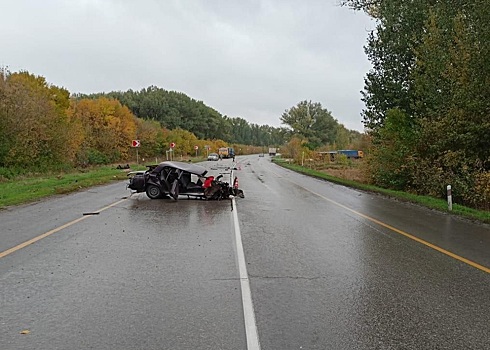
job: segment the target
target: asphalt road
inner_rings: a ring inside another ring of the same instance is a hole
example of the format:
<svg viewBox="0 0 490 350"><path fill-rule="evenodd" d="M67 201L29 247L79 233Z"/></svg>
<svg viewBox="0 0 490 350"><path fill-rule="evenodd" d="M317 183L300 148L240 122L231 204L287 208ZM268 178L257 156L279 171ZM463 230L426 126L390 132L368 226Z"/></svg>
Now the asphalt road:
<svg viewBox="0 0 490 350"><path fill-rule="evenodd" d="M490 349L490 230L488 225L480 225L419 207L302 176L274 165L267 157L238 157L237 175L246 198L237 198L233 208L230 201L178 200L150 200L143 193L128 197L124 182L6 210L0 212L0 349L385 349ZM231 160L205 163L213 174L223 170L216 167L231 164Z"/></svg>

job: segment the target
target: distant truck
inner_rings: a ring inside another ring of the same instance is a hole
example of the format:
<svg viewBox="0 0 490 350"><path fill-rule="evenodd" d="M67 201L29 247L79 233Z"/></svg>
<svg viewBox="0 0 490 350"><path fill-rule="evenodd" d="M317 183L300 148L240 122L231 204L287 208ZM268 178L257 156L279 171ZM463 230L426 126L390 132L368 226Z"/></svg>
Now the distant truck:
<svg viewBox="0 0 490 350"><path fill-rule="evenodd" d="M346 156L346 158L351 159L362 159L364 155L363 156L363 151L359 150L339 150L335 151L317 152L322 156L328 156L332 162L333 161L335 160L338 154L342 154Z"/></svg>
<svg viewBox="0 0 490 350"><path fill-rule="evenodd" d="M234 149L230 147L223 147L218 149L218 154L222 159L229 158L233 158L235 155Z"/></svg>
<svg viewBox="0 0 490 350"><path fill-rule="evenodd" d="M277 149L275 148L269 148L269 156L275 156L277 152Z"/></svg>
<svg viewBox="0 0 490 350"><path fill-rule="evenodd" d="M363 151L357 150L338 150L337 153L339 154L343 154L349 159L353 158L354 159L364 158L363 157Z"/></svg>

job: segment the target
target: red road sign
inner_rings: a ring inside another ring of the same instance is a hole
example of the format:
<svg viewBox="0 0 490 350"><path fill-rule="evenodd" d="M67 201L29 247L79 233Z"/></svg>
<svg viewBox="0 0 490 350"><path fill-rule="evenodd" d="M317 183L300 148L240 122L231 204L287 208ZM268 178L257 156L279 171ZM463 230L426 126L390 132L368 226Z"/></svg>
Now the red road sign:
<svg viewBox="0 0 490 350"><path fill-rule="evenodd" d="M195 148L193 149L198 150L199 147L197 145L193 147Z"/></svg>
<svg viewBox="0 0 490 350"><path fill-rule="evenodd" d="M140 147L140 140L132 140L132 147Z"/></svg>
<svg viewBox="0 0 490 350"><path fill-rule="evenodd" d="M170 147L173 148L177 145L173 142L171 144L170 142Z"/></svg>

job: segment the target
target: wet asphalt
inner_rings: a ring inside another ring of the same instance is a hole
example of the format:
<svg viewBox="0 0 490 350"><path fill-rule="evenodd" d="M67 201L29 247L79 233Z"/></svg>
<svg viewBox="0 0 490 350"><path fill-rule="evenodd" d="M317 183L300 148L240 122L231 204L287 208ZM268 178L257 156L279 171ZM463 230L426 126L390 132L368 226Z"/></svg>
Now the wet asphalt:
<svg viewBox="0 0 490 350"><path fill-rule="evenodd" d="M250 284L259 340L261 349L490 349L490 274L477 267L490 268L490 227L394 200L305 177L272 164L268 157L239 156L236 173L246 198L235 200ZM247 349L231 201L178 200L150 200L143 194L129 195L124 183L116 183L0 212L0 252L71 222L82 219L34 243L0 258L0 349ZM204 163L212 173L220 172L231 160Z"/></svg>

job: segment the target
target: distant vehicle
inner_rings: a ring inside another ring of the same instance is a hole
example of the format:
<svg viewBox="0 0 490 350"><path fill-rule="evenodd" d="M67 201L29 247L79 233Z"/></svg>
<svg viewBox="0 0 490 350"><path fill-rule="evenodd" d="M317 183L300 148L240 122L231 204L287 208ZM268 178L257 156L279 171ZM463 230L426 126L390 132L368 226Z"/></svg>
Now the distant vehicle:
<svg viewBox="0 0 490 350"><path fill-rule="evenodd" d="M219 155L216 153L210 153L208 156L207 160L210 161L218 161L219 159Z"/></svg>
<svg viewBox="0 0 490 350"><path fill-rule="evenodd" d="M234 149L230 147L221 147L223 148L219 148L218 153L223 159L226 158L233 158L235 155Z"/></svg>
<svg viewBox="0 0 490 350"><path fill-rule="evenodd" d="M264 153L260 153L259 156L260 157L264 157Z"/></svg>
<svg viewBox="0 0 490 350"><path fill-rule="evenodd" d="M275 156L277 152L277 149L275 148L269 148L269 156Z"/></svg>
<svg viewBox="0 0 490 350"><path fill-rule="evenodd" d="M320 155L325 156L325 155L329 156L330 160L334 161L338 154L342 154L346 156L349 159L359 159L363 158L363 151L359 150L338 150L336 151L330 151L318 152Z"/></svg>
<svg viewBox="0 0 490 350"><path fill-rule="evenodd" d="M207 169L199 165L182 162L170 161L166 161L156 165L147 166L149 170L143 171L136 171L128 173L129 181L128 188L138 193L145 192L150 199L168 198L171 197L175 200L181 195L194 198L211 199L226 199L232 196L244 197L243 191L238 188L238 179L235 178L233 187L219 179L223 176L219 175L216 179L212 176L206 176Z"/></svg>
<svg viewBox="0 0 490 350"><path fill-rule="evenodd" d="M363 151L357 150L338 150L337 153L339 154L343 154L347 156L347 158L351 158L356 159L363 158Z"/></svg>

